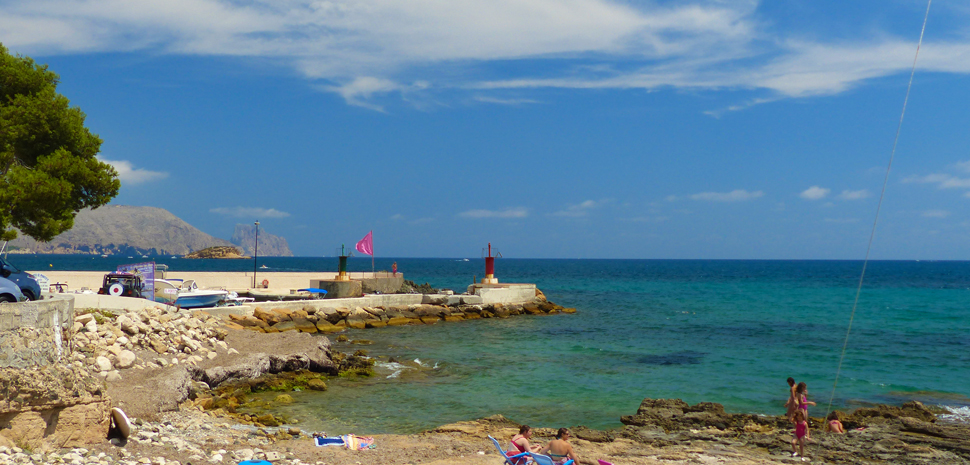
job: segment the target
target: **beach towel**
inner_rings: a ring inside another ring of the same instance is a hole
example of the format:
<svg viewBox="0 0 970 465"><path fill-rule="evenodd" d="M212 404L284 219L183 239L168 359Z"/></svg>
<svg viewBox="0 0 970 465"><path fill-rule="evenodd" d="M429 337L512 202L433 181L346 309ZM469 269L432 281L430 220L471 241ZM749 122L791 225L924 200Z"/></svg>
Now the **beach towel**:
<svg viewBox="0 0 970 465"><path fill-rule="evenodd" d="M346 447L351 450L364 450L370 448L375 448L374 443L374 437L358 437L352 434L348 434L342 436Z"/></svg>
<svg viewBox="0 0 970 465"><path fill-rule="evenodd" d="M315 446L344 446L346 441L341 437L332 437L314 436Z"/></svg>

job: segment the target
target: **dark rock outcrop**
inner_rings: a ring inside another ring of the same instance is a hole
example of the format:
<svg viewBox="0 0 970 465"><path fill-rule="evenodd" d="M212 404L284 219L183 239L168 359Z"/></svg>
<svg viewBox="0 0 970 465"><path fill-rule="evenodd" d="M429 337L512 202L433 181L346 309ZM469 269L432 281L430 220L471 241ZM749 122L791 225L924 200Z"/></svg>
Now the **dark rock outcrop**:
<svg viewBox="0 0 970 465"><path fill-rule="evenodd" d="M820 459L825 463L867 463L872 462L910 464L970 463L970 426L962 424L943 424L922 404L914 401L898 406L881 405L857 410L847 415L840 412L848 431L847 435L822 432L823 418L812 418L812 441L808 444L806 452L814 461ZM699 441L758 448L780 458L789 456L791 450L789 441L793 438L793 425L783 416L770 416L726 413L720 404L710 403L688 404L679 399L644 399L636 414L622 417L621 422L628 426L617 432L617 436L656 446L695 444Z"/></svg>
<svg viewBox="0 0 970 465"><path fill-rule="evenodd" d="M212 366L203 366L192 368L190 372L194 380L204 382L212 388L231 381L256 378L264 374L273 374L305 370L333 375L337 375L337 366L332 359L329 339L325 337L311 337L309 334L294 332L292 333L275 335L273 339L278 345L274 347L265 347L261 348L251 345L250 349L254 352L238 359ZM282 346L293 347L287 351ZM295 343L300 346L294 347Z"/></svg>

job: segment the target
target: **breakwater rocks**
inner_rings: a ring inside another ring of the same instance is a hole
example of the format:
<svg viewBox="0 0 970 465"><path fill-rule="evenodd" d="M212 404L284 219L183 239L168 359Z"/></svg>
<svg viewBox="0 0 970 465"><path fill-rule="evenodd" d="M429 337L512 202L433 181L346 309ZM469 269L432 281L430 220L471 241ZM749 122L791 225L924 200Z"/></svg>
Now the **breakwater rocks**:
<svg viewBox="0 0 970 465"><path fill-rule="evenodd" d="M329 333L351 328L359 329L412 324L433 324L445 321L451 322L483 318L506 318L517 315L545 315L561 313L575 313L576 308L565 308L556 304L542 300L521 304L464 304L460 299L452 305L448 305L448 298L443 296L437 301L419 305L376 307L353 307L319 308L307 307L298 310L254 308L253 315L229 315L228 327L236 329L248 329L266 333L293 331L312 333L319 332Z"/></svg>
<svg viewBox="0 0 970 465"><path fill-rule="evenodd" d="M92 309L80 310L73 326L74 364L78 366L88 366L105 379L112 380L120 379L120 370L132 368L141 369L183 364L196 365L205 360L215 358L220 350L227 353L231 351L227 344L223 341L228 333L221 320L201 312L193 314L163 310L158 307L140 310L132 310L117 314L110 311Z"/></svg>
<svg viewBox="0 0 970 465"><path fill-rule="evenodd" d="M822 433L823 418L811 418L811 440L805 453L814 461L820 460L826 463L850 463L881 462L912 464L970 463L970 427L962 424L939 424L934 413L915 400L900 407L883 405L870 408L861 408L849 414L838 412L848 432L844 434ZM628 426L620 430L608 433L596 432L587 435L589 441L602 441L622 437L659 447L707 442L736 447L752 447L782 458L790 455L793 426L785 417L726 413L720 404L704 402L692 406L678 399L644 399L636 414L622 417L621 422ZM584 432L578 431L577 437L584 438Z"/></svg>
<svg viewBox="0 0 970 465"><path fill-rule="evenodd" d="M165 411L177 410L183 402L211 396L210 391L223 384L256 379L264 375L303 371L336 376L340 367L331 353L329 339L302 333L259 334L246 331L231 331L224 327L225 320L202 312L187 313L150 308L118 314L99 310L85 310L75 319L71 365L75 368L88 370L106 383L108 396L132 416L152 418ZM215 399L212 404L201 404L210 408L225 408Z"/></svg>

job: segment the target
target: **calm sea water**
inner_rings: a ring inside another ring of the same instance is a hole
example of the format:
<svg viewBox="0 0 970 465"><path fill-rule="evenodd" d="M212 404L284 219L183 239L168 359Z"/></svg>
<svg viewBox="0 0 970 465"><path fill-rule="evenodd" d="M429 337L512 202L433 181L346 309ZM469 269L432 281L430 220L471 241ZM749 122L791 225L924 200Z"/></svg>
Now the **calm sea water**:
<svg viewBox="0 0 970 465"><path fill-rule="evenodd" d="M582 424L599 428L620 426L619 416L635 413L642 398L681 398L688 402L714 401L734 412L781 414L787 394L786 377L808 382L813 415L823 415L829 400L862 263L857 261L557 260L499 259L496 274L504 282L535 282L551 301L579 309L578 314L481 320L347 332L350 338L376 341L368 346L337 344L339 350L367 349L370 354L421 362L422 370L381 362L377 378L333 381L327 393L296 392L296 403L281 410L302 422L303 428L338 433L414 432L446 423L499 413L530 425L554 427ZM870 262L832 408L854 407L874 403L898 404L913 399L970 413L970 262ZM388 269L394 260L408 279L460 291L483 273L483 260L423 259L377 259L377 269ZM9 256L14 263L27 270L76 269L108 270L134 260L83 256ZM336 258L259 258L272 271L335 271ZM251 270L252 261L193 260L157 259L177 271ZM351 258L351 271L370 270L370 260Z"/></svg>

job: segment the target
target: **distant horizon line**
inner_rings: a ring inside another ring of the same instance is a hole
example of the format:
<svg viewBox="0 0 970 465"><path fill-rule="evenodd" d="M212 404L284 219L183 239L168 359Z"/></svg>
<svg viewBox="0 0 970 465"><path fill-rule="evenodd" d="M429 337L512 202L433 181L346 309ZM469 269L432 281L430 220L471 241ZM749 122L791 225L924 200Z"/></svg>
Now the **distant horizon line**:
<svg viewBox="0 0 970 465"><path fill-rule="evenodd" d="M590 258L562 257L498 257L502 260L601 260L634 261L821 261L833 262L837 261L854 262L863 262L865 259L831 258L608 258L604 257ZM409 256L388 256L374 258L383 260L412 259L454 260L460 261L469 260L484 260L484 257L431 257ZM923 261L932 262L966 262L970 259L921 259L903 258L875 259L869 258L870 262L919 262ZM4 255L37 256L70 256L99 257L99 254L15 253L4 253ZM325 258L339 258L335 255L296 255L292 256L260 256L255 259L270 258L274 259ZM368 256L352 256L348 258L368 260ZM197 259L193 258L187 260L242 260L240 259ZM168 254L149 256L146 258L166 257L173 256ZM119 255L110 255L106 258L122 257ZM173 255L177 258L181 258L185 255ZM136 258L145 258L147 257L132 257Z"/></svg>

